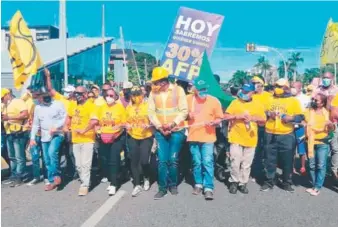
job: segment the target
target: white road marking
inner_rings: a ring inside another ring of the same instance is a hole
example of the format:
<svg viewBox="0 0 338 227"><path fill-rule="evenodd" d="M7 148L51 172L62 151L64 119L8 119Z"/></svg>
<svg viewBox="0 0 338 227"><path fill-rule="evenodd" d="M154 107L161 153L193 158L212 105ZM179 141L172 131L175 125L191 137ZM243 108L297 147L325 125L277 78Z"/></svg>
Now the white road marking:
<svg viewBox="0 0 338 227"><path fill-rule="evenodd" d="M115 195L111 197L97 210L93 213L91 217L86 220L81 226L82 227L93 227L97 225L102 219L113 207L123 196L126 192L122 190L120 191L118 191Z"/></svg>

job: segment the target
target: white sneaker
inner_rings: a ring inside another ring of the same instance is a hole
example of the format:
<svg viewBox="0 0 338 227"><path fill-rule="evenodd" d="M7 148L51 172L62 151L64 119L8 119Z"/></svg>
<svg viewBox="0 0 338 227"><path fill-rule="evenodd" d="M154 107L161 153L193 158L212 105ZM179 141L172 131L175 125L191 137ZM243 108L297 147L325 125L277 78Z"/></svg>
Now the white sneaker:
<svg viewBox="0 0 338 227"><path fill-rule="evenodd" d="M106 190L108 191L112 188L110 187L114 187L109 185Z"/></svg>
<svg viewBox="0 0 338 227"><path fill-rule="evenodd" d="M139 195L139 193L143 192L142 191L142 187L139 185L135 186L135 187L132 192L132 197L135 197Z"/></svg>
<svg viewBox="0 0 338 227"><path fill-rule="evenodd" d="M116 187L114 186L110 186L109 193L108 191L109 196L115 195L116 193Z"/></svg>
<svg viewBox="0 0 338 227"><path fill-rule="evenodd" d="M25 185L30 186L36 185L39 181L39 180L34 178L34 179L30 181L30 182Z"/></svg>
<svg viewBox="0 0 338 227"><path fill-rule="evenodd" d="M145 179L144 182L144 186L143 187L145 191L148 191L150 188L150 181L147 179Z"/></svg>
<svg viewBox="0 0 338 227"><path fill-rule="evenodd" d="M44 183L45 185L49 185L50 183L48 179L44 179Z"/></svg>
<svg viewBox="0 0 338 227"><path fill-rule="evenodd" d="M106 178L102 178L101 181L101 183L107 183L108 181L108 179Z"/></svg>

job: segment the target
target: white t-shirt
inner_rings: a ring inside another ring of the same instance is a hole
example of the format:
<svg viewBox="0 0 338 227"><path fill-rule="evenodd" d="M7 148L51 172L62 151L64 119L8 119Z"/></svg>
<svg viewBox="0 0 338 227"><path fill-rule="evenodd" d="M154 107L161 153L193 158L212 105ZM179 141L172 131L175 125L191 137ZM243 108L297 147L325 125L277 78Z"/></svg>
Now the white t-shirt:
<svg viewBox="0 0 338 227"><path fill-rule="evenodd" d="M311 97L308 96L302 93L296 96L295 97L300 101L302 108L303 112L308 106L309 108L309 105L311 101Z"/></svg>

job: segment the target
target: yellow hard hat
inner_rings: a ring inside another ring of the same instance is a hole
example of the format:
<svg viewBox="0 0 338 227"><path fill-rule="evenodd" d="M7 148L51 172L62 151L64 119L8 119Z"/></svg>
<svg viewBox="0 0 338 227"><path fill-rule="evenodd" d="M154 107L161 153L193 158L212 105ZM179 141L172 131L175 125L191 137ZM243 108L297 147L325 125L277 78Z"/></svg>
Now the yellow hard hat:
<svg viewBox="0 0 338 227"><path fill-rule="evenodd" d="M1 91L1 98L2 98L6 95L10 93L10 90L6 88L2 88Z"/></svg>
<svg viewBox="0 0 338 227"><path fill-rule="evenodd" d="M155 67L152 72L152 77L151 82L157 81L163 79L168 78L169 74L169 73L165 68L161 67Z"/></svg>

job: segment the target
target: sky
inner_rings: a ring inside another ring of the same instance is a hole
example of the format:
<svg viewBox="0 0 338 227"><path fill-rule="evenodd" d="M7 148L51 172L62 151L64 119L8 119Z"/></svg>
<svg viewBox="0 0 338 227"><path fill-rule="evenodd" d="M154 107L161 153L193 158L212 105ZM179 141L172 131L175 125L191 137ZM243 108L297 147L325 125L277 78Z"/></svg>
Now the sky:
<svg viewBox="0 0 338 227"><path fill-rule="evenodd" d="M300 73L306 68L319 67L319 51L328 20L331 16L334 21L338 21L338 2L218 2L177 2L131 2L97 1L93 2L87 1L67 1L67 21L68 31L70 36L84 35L90 37L96 37L101 36L101 14L102 4L105 4L105 12L106 36L113 37L119 37L119 27L123 26L124 40L132 42L134 50L157 54L160 59L175 19L179 8L183 6L224 16L224 20L215 48L211 57L211 64L214 72L220 74L223 80L228 80L235 70L248 70L255 64L260 56L264 54L272 65L278 65L280 58L276 53L246 53L245 48L246 43L251 42L277 48L287 58L292 51L300 51L305 61L299 67ZM22 2L14 1L1 1L1 26L7 25L16 10L20 10L29 25L58 25L59 17L59 3L50 1L26 1Z"/></svg>

